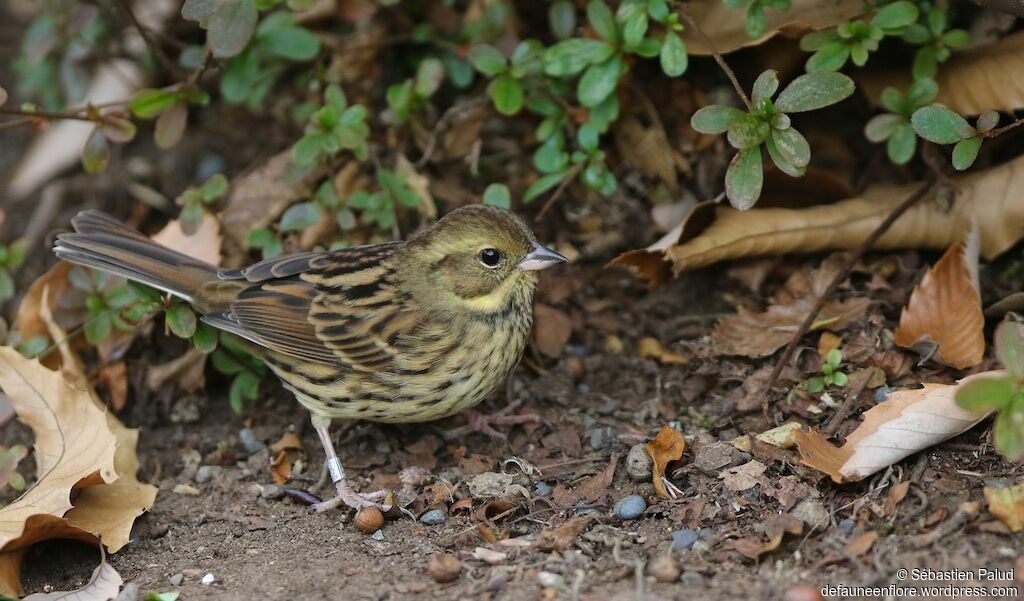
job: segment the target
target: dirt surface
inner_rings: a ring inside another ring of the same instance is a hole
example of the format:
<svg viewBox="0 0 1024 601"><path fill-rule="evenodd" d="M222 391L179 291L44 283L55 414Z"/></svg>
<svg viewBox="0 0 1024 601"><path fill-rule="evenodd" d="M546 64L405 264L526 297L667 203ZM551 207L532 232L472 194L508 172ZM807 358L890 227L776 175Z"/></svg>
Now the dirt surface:
<svg viewBox="0 0 1024 601"><path fill-rule="evenodd" d="M989 446L985 426L913 457L866 482L838 486L799 464L793 450L737 456L736 462L760 461L766 465L765 482L798 484L786 508L760 484L741 493L728 492L719 477L702 473L692 462L702 446L767 427L759 411L736 412L736 392L761 362L701 358L714 315L729 308L721 299L741 290L718 271L689 275L649 294L622 272L574 267L570 279L585 282L566 304L594 309L595 299L615 299L608 310L584 312L593 326L558 362L528 356L514 377L512 395L555 426L506 427L508 444L477 435L446 443L437 431L461 425L460 417L433 425L393 427L364 424L337 428L341 455L362 490L382 485L403 489L398 473L418 465L426 475L399 495L417 516L433 506L450 510L442 525L427 525L402 516L390 518L376 537L357 531L344 510L315 516L288 498L260 499L258 484L271 484L268 450L248 456L237 435L246 421L231 412L215 380L206 396L135 400L121 417L143 428L139 448L144 478L160 486L155 509L136 523L136 541L109 559L125 578L147 591L181 590L184 599L230 599L581 598L590 599L779 598L804 592L793 586L937 584L897 580L899 568L1014 570L1023 546L1020 537L999 533L1000 525L982 510L954 524L961 503L980 500L983 481L1020 476L1021 469L1002 460ZM675 501L657 500L650 485L630 481L623 460L630 448L673 420L685 432L690 448L669 474L684 495ZM275 384L247 417L258 440L271 445L287 431L298 431L308 452L308 467L288 486L311 487L322 464L320 449L301 409ZM27 560L26 590L67 589L84 583L97 560L94 549L52 543L35 548ZM807 497L828 524L808 525L756 562L735 551L740 539L763 540L772 520ZM512 505L489 506L490 520L480 510L494 499L471 495L465 483L476 474L498 470L513 456L534 464L542 474L525 477L513 462L504 465L530 492L528 499L511 495ZM583 514L594 521L562 551L538 551L532 544L539 534ZM638 340L651 334L690 358L686 365L666 365L636 356ZM426 569L433 554L448 553L461 559L462 574L452 583L435 583ZM640 493L651 503L639 520L618 520L611 508L617 499ZM617 465L611 486L595 488L592 502L571 493L613 462ZM649 563L668 554L682 574L672 583L656 582ZM701 538L691 549L672 551L672 533L690 529ZM898 482L912 482L905 500L887 509L890 492ZM859 553L847 545L873 531L880 536L869 551ZM473 555L478 546L504 553L493 565ZM196 483L198 465L219 465L209 482ZM136 344L127 356L143 366L150 351ZM173 493L177 485L195 486L195 494ZM437 499L438 482L454 496ZM538 482L555 490L539 497ZM213 584L201 584L204 575L213 574ZM983 584L1017 586L1013 580Z"/></svg>

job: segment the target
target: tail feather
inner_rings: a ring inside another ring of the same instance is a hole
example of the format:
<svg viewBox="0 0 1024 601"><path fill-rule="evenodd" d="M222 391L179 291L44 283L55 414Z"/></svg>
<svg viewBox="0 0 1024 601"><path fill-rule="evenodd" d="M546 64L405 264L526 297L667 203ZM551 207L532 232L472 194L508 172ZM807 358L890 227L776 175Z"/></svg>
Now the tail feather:
<svg viewBox="0 0 1024 601"><path fill-rule="evenodd" d="M89 210L79 214L71 221L77 232L58 235L54 253L62 259L122 276L150 286L183 299L205 312L217 309L228 299L218 300L207 291L218 288L212 284L219 282L218 267L165 247L102 212Z"/></svg>

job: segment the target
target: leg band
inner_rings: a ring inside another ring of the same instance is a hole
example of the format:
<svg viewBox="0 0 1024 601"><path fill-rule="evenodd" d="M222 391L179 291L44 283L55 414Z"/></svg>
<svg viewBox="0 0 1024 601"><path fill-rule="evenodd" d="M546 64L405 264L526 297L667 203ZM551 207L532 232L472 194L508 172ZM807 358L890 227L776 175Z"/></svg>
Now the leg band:
<svg viewBox="0 0 1024 601"><path fill-rule="evenodd" d="M346 474L339 457L331 457L327 462L327 466L333 483L337 483L346 479Z"/></svg>

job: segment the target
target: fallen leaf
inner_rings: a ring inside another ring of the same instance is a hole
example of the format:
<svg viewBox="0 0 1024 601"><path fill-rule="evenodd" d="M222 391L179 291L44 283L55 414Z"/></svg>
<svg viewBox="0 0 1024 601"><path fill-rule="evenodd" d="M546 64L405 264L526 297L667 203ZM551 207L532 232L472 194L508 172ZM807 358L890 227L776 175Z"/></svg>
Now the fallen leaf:
<svg viewBox="0 0 1024 601"><path fill-rule="evenodd" d="M984 487L984 495L990 512L1006 525L1013 532L1019 532L1024 529L1024 484L1018 484L1004 488Z"/></svg>
<svg viewBox="0 0 1024 601"><path fill-rule="evenodd" d="M828 331L824 331L819 338L818 347L818 352L821 357L826 357L831 351L840 347L842 343L842 338Z"/></svg>
<svg viewBox="0 0 1024 601"><path fill-rule="evenodd" d="M593 518L588 516L581 516L573 518L558 526L552 529L543 531L538 537L535 545L539 550L546 551L563 551L567 549L577 537L585 531L593 521Z"/></svg>
<svg viewBox="0 0 1024 601"><path fill-rule="evenodd" d="M533 343L539 351L550 357L556 357L560 356L564 347L572 336L572 321L566 313L558 309L539 302L535 307L535 325L533 329Z"/></svg>
<svg viewBox="0 0 1024 601"><path fill-rule="evenodd" d="M607 497L608 489L612 484L618 461L618 454L613 454L607 467L571 490L566 492L557 499L560 505L573 505L582 500L588 503L594 503Z"/></svg>
<svg viewBox="0 0 1024 601"><path fill-rule="evenodd" d="M873 530L864 533L849 542L845 547L846 553L854 557L860 557L868 552L879 537L879 533Z"/></svg>
<svg viewBox="0 0 1024 601"><path fill-rule="evenodd" d="M818 494L816 490L802 481L798 476L791 475L783 477L776 481L768 480L764 489L765 494L776 499L784 511L788 511L800 501L807 498L816 498Z"/></svg>
<svg viewBox="0 0 1024 601"><path fill-rule="evenodd" d="M894 340L897 345L908 348L923 344L928 346L937 345L935 359L962 370L976 365L982 360L985 350L984 321L978 284L977 263L977 246L972 243L957 242L951 246L942 257L925 275L921 282L913 291L907 306L902 312Z"/></svg>
<svg viewBox="0 0 1024 601"><path fill-rule="evenodd" d="M653 460L652 471L652 482L658 495L663 498L672 498L664 486L665 470L669 463L680 460L686 449L686 443L682 433L678 430L667 425L662 427L658 435L644 447Z"/></svg>
<svg viewBox="0 0 1024 601"><path fill-rule="evenodd" d="M616 121L613 131L614 142L621 158L630 166L646 176L660 179L672 192L679 189L673 150L661 123L657 121L646 127L635 116L627 115Z"/></svg>
<svg viewBox="0 0 1024 601"><path fill-rule="evenodd" d="M782 425L758 434L755 438L765 443L784 449L791 448L796 445L796 433L802 429L802 424L795 422L789 422Z"/></svg>
<svg viewBox="0 0 1024 601"><path fill-rule="evenodd" d="M71 286L67 275L73 264L61 261L35 280L29 287L18 307L15 320L15 325L22 341L41 336L48 336L48 328L41 318L41 314L44 292L46 292L51 310L58 298ZM60 355L51 353L43 361L48 367L55 368L59 366Z"/></svg>
<svg viewBox="0 0 1024 601"><path fill-rule="evenodd" d="M859 480L895 463L916 452L942 442L971 428L988 415L970 412L959 407L954 398L957 385L943 384L925 384L922 389L902 390L889 393L886 400L865 412L863 422L848 436L843 447L836 447L814 430L796 432L796 439L802 462L808 466L828 474L838 483ZM988 375L1006 373L1000 371L971 375L960 383Z"/></svg>
<svg viewBox="0 0 1024 601"><path fill-rule="evenodd" d="M202 219L197 230L191 235L186 234L182 229L178 220L172 220L159 232L152 237L153 240L167 247L199 260L218 265L221 259L222 236L220 232L220 225L217 219L213 214L204 211Z"/></svg>
<svg viewBox="0 0 1024 601"><path fill-rule="evenodd" d="M71 591L56 591L45 593L37 593L26 596L22 601L108 601L118 596L123 580L119 573L104 559L100 565L95 569L89 581L81 588Z"/></svg>
<svg viewBox="0 0 1024 601"><path fill-rule="evenodd" d="M977 115L992 110L1011 113L1024 107L1024 86L1006 84L1024 81L1024 31L1018 31L995 43L955 53L936 73L935 78L939 90L935 102L943 105L962 115ZM882 90L889 85L905 91L912 81L902 73L890 72L869 72L858 81L869 100L879 104Z"/></svg>
<svg viewBox="0 0 1024 601"><path fill-rule="evenodd" d="M105 366L99 371L98 380L108 392L111 398L111 408L115 413L119 413L125 406L127 400L128 388L126 365L124 361L119 361Z"/></svg>
<svg viewBox="0 0 1024 601"><path fill-rule="evenodd" d="M888 516L894 516L897 506L905 498L909 491L910 481L906 480L893 486L890 490L885 503L883 511Z"/></svg>
<svg viewBox="0 0 1024 601"><path fill-rule="evenodd" d="M294 462L305 458L305 450L300 438L294 432L285 432L279 440L270 446L272 459L268 469L275 483L281 485L288 482L292 474Z"/></svg>
<svg viewBox="0 0 1024 601"><path fill-rule="evenodd" d="M813 253L831 249L853 249L921 184L908 185L878 185L870 187L862 195L834 203L799 209L761 208L739 211L729 207L700 203L677 228L646 249L630 251L616 257L611 264L630 268L655 284L663 282L671 270L677 273L735 258L792 253ZM1024 156L1001 165L952 178L952 184L959 192L951 205L936 202L934 190L898 219L873 247L877 250L912 248L944 249L963 238L974 221L979 229L982 256L989 261L1005 252L1024 236L1024 207L1014 191L1024 188Z"/></svg>
<svg viewBox="0 0 1024 601"><path fill-rule="evenodd" d="M768 467L756 460L751 460L744 464L726 469L719 474L718 478L723 480L723 486L728 490L734 492L740 492L748 490L756 485L764 482L764 473Z"/></svg>
<svg viewBox="0 0 1024 601"><path fill-rule="evenodd" d="M665 347L656 339L648 336L640 341L640 356L643 358L649 358L654 359L665 365L684 365L689 363L689 358L685 355L669 349Z"/></svg>
<svg viewBox="0 0 1024 601"><path fill-rule="evenodd" d="M765 541L760 537L750 537L733 541L733 547L742 554L751 559L756 560L762 555L778 548L781 544L786 534L797 536L803 533L803 522L787 513L771 518L765 526L765 532L769 540Z"/></svg>
<svg viewBox="0 0 1024 601"><path fill-rule="evenodd" d="M186 392L194 392L201 389L205 383L204 369L208 355L193 346L182 355L177 358L161 364L149 366L146 373L146 386L151 391L156 391L162 388L169 382L173 380Z"/></svg>
<svg viewBox="0 0 1024 601"><path fill-rule="evenodd" d="M838 0L827 2L812 0L793 0L790 9L782 11L770 9L764 10L765 32L753 40L746 34L746 20L744 10L731 9L718 0L698 0L687 3L685 11L699 24L718 52L726 54L742 48L759 45L776 36L797 37L809 32L829 27L863 14L863 4L852 0ZM711 55L710 51L702 38L690 26L683 29L683 37L690 55Z"/></svg>

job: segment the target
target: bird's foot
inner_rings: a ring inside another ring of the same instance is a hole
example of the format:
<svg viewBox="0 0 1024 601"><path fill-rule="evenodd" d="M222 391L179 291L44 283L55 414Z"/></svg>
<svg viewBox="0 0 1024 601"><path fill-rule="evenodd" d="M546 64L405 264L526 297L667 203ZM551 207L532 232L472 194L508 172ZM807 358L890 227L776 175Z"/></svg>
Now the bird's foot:
<svg viewBox="0 0 1024 601"><path fill-rule="evenodd" d="M530 423L544 425L554 430L553 425L546 419L536 413L524 414L512 414L523 402L515 401L495 413L487 414L472 410L468 410L463 413L467 421L466 425L450 430L441 432L442 437L448 440L455 440L472 433L481 433L503 441L507 441L507 435L495 429L494 426L503 425L517 425Z"/></svg>
<svg viewBox="0 0 1024 601"><path fill-rule="evenodd" d="M383 490L367 493L357 493L345 479L335 483L337 493L335 497L310 505L308 509L312 512L320 513L343 506L350 507L357 510L367 507L375 507L383 512L390 511L393 506L393 501L388 491Z"/></svg>

